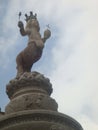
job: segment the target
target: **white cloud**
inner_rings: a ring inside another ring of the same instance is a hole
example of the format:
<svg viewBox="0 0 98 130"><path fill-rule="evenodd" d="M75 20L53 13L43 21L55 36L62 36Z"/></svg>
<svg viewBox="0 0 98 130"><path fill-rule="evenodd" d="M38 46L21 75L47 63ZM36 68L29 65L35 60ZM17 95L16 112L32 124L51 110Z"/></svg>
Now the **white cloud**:
<svg viewBox="0 0 98 130"><path fill-rule="evenodd" d="M85 128L87 130L93 130L91 129L96 130L98 129L98 123L95 122L91 119L84 115L83 116L82 114L81 119L79 119L84 129Z"/></svg>

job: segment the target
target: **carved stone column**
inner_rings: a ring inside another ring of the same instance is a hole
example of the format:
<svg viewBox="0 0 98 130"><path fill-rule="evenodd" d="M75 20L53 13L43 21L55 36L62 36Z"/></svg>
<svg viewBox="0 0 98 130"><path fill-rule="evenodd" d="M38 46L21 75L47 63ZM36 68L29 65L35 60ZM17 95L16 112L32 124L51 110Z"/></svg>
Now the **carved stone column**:
<svg viewBox="0 0 98 130"><path fill-rule="evenodd" d="M26 72L18 78L11 80L7 86L7 90L6 91L10 99L11 99L9 104L6 106L5 113L7 114L16 112L26 110L30 110L39 109L50 110L57 111L58 106L54 99L53 100L50 96L52 92L52 86L48 78L46 78L41 74L37 72Z"/></svg>
<svg viewBox="0 0 98 130"><path fill-rule="evenodd" d="M52 86L48 78L46 78L41 74L37 72L30 72L28 73L26 72L18 78L16 78L10 81L8 85L6 86L6 90L7 94L10 99L10 101L8 105L6 106L5 111L5 115L0 116L0 130L44 130L83 130L81 126L77 121L72 118L57 111L58 106L55 100L50 97L50 96L52 92Z"/></svg>

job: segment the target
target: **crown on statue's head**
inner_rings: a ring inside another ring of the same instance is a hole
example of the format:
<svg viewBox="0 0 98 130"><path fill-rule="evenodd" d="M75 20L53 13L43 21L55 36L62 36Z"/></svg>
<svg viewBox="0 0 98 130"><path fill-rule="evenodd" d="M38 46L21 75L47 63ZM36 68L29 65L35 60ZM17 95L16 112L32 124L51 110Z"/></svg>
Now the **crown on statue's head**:
<svg viewBox="0 0 98 130"><path fill-rule="evenodd" d="M35 12L34 16L32 11L30 11L30 15L29 16L26 14L25 13L26 20L25 18L26 22L30 20L31 19L37 19L37 14Z"/></svg>

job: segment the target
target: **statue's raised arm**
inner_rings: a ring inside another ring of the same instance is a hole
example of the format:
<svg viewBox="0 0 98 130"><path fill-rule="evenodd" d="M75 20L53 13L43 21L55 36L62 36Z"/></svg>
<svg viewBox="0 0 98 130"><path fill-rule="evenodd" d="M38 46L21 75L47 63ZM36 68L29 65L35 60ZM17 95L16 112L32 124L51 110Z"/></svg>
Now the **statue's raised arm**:
<svg viewBox="0 0 98 130"><path fill-rule="evenodd" d="M30 72L31 70L32 65L37 61L39 60L42 54L43 48L44 48L44 44L46 41L51 35L51 33L49 29L46 29L44 32L44 36L42 39L40 32L39 33L40 29L39 23L37 19L37 14L33 15L33 11L32 13L31 11L29 17L26 13L25 15L26 19L25 18L26 22L26 25L24 29L24 25L23 22L19 20L18 25L19 29L20 27L20 32L22 36L23 36L27 35L28 37L28 44L26 48L21 52L19 54L16 59L17 67L17 76L18 76L24 73L25 72Z"/></svg>
<svg viewBox="0 0 98 130"><path fill-rule="evenodd" d="M19 21L18 24L19 29L20 27L20 32L22 36L23 36L27 35L26 31L24 30L24 26L22 21Z"/></svg>

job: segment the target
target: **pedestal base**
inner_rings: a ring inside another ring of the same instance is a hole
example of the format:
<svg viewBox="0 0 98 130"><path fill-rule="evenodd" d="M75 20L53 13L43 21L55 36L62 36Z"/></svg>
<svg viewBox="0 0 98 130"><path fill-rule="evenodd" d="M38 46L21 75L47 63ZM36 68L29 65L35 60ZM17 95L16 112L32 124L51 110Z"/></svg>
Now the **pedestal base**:
<svg viewBox="0 0 98 130"><path fill-rule="evenodd" d="M6 115L1 118L0 119L0 130L22 130L20 129L25 130L83 130L81 126L77 121L70 117L66 115L62 114L58 112L51 111L45 110L27 110L29 111L24 111L11 114Z"/></svg>
<svg viewBox="0 0 98 130"><path fill-rule="evenodd" d="M20 111L29 110L41 109L46 110L50 110L57 111L58 107L58 105L54 99L50 97L50 96L52 92L52 84L51 84L49 79L45 77L41 74L37 72L26 72L18 78L14 78L14 79L10 81L6 88L6 91L10 99L11 99L9 103L6 107L5 109L5 113L8 114Z"/></svg>

